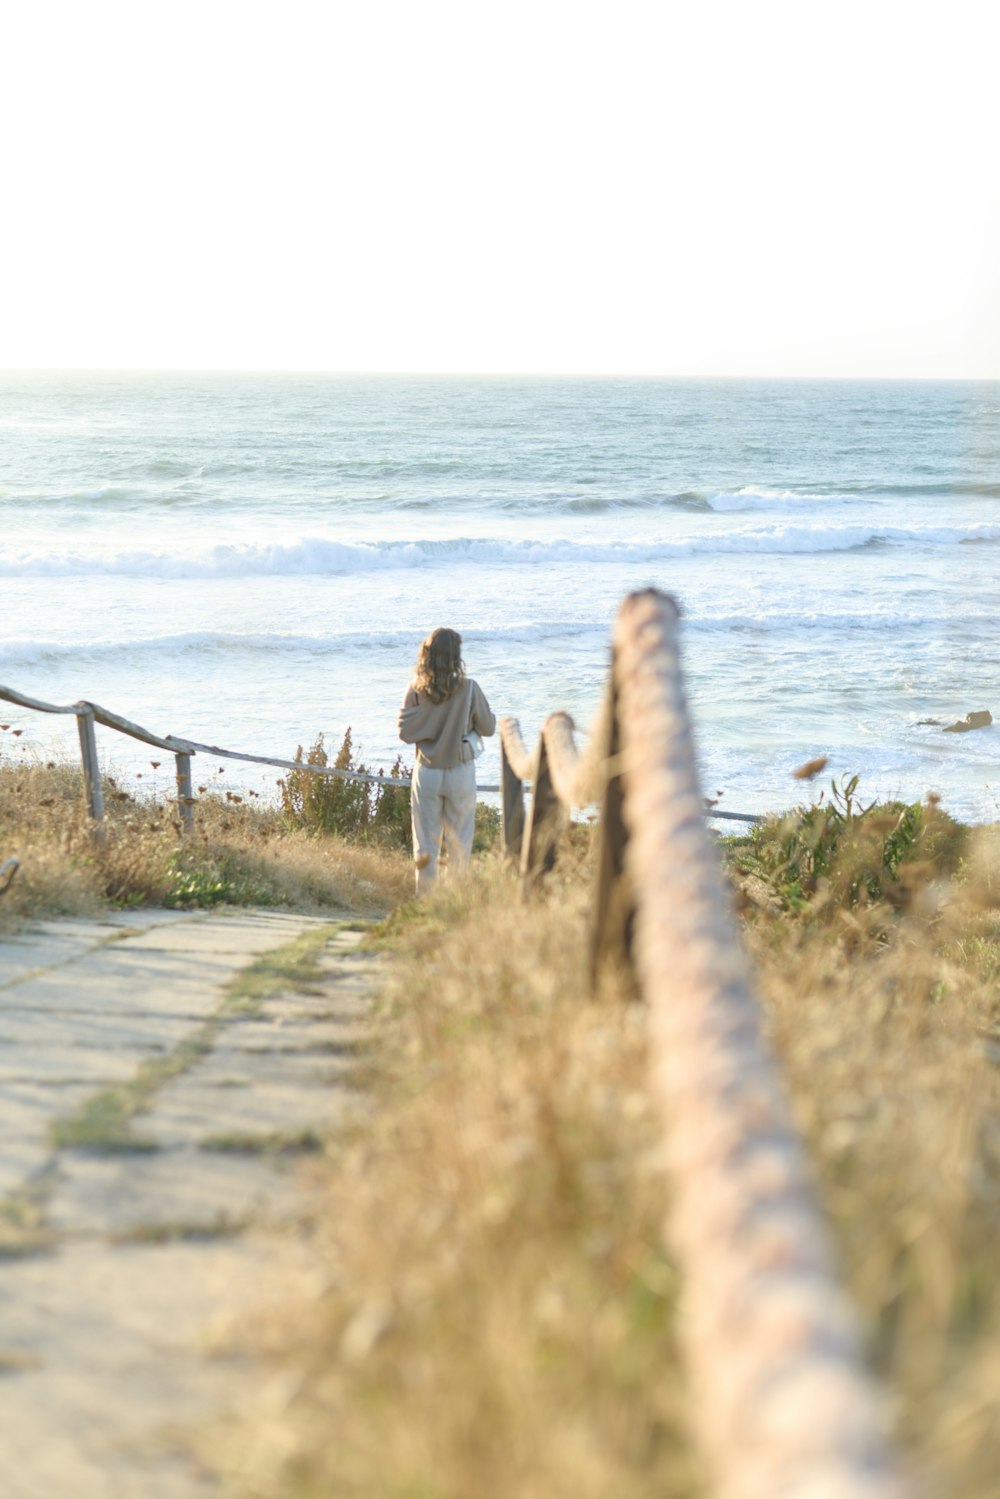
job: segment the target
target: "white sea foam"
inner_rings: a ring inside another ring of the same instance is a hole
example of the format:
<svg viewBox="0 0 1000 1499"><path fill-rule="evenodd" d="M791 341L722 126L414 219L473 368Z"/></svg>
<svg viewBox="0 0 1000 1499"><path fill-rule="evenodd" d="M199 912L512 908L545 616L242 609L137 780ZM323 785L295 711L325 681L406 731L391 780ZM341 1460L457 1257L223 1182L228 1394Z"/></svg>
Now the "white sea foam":
<svg viewBox="0 0 1000 1499"><path fill-rule="evenodd" d="M487 538L426 539L376 543L344 542L325 537L305 537L287 544L219 544L199 552L181 549L162 551L131 549L114 552L75 550L28 551L0 553L0 575L8 577L43 577L105 575L175 579L241 578L253 576L342 575L390 569L453 566L538 566L590 564L651 564L694 555L793 554L839 552L876 545L949 546L964 543L1000 541L1000 524L949 525L908 527L818 523L736 529L651 542L581 543L568 540L507 540Z"/></svg>
<svg viewBox="0 0 1000 1499"><path fill-rule="evenodd" d="M742 513L760 511L771 513L800 513L815 506L824 512L832 507L839 507L861 503L861 497L848 493L824 494L770 489L766 487L745 487L732 492L721 492L710 495L705 502L709 508L717 513Z"/></svg>
<svg viewBox="0 0 1000 1499"><path fill-rule="evenodd" d="M291 661L369 651L413 651L416 635L413 629L311 633L192 631L153 636L64 641L15 639L0 643L0 670L5 676L73 661L109 661L134 667L144 660L166 661L180 657L288 657ZM707 614L695 609L684 609L684 633L709 636L772 635L791 641L805 633L834 637L904 631L933 636L946 629L968 637L995 624L992 612L899 609L884 601L860 613L811 612L782 609L772 612L750 611ZM462 633L466 651L485 645L526 646L591 638L603 646L608 631L604 619L555 619L536 622L515 622L490 628L465 628Z"/></svg>
<svg viewBox="0 0 1000 1499"><path fill-rule="evenodd" d="M12 672L74 660L128 662L134 666L141 657L169 659L184 655L215 655L238 654L303 658L357 651L414 649L419 635L412 629L368 631L347 631L326 634L238 633L215 631L196 631L157 636L65 641L14 639L0 643L0 668L9 676ZM558 621L514 624L490 629L465 628L462 633L466 649L477 644L533 645L548 640L562 641L594 635L603 642L607 633L606 621Z"/></svg>

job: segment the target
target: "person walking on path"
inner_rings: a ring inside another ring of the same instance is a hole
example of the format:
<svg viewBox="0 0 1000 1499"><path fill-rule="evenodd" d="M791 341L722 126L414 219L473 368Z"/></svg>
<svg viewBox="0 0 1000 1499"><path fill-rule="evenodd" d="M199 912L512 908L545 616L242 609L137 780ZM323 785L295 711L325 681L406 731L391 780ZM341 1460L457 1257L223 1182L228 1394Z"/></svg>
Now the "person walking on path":
<svg viewBox="0 0 1000 1499"><path fill-rule="evenodd" d="M451 868L467 865L471 853L476 809L475 742L472 736L491 736L495 731L495 717L480 686L466 676L461 654L461 636L449 628L438 628L425 638L420 648L413 678L406 691L397 721L402 742L416 745L416 760L411 786L412 825L417 895L426 896L436 883L442 838Z"/></svg>

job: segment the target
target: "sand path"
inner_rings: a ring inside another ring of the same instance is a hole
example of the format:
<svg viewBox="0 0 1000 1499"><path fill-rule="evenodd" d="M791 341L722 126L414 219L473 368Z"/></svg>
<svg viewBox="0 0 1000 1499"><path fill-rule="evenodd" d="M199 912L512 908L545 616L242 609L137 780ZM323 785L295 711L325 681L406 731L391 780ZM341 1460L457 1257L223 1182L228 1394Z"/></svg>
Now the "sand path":
<svg viewBox="0 0 1000 1499"><path fill-rule="evenodd" d="M231 1331L280 1299L282 1279L307 1250L295 1230L316 1203L304 1152L365 1107L351 1076L365 1032L375 958L358 952L359 930L265 911L185 914L145 911L91 921L46 922L0 942L0 1491L6 1499L208 1499L219 1491L191 1455L184 1432L239 1404L267 1371L233 1346ZM293 960L305 951L313 964L304 976Z"/></svg>

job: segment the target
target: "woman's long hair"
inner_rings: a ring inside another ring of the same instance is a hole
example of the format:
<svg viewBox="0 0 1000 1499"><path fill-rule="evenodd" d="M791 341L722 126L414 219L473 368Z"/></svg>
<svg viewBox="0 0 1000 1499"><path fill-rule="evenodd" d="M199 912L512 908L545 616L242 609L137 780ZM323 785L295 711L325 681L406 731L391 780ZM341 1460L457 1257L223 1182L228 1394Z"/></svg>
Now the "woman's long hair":
<svg viewBox="0 0 1000 1499"><path fill-rule="evenodd" d="M413 679L413 686L417 693L428 698L434 703L441 703L450 698L465 680L464 664L461 657L461 636L453 630L443 627L435 630L425 638L420 647Z"/></svg>

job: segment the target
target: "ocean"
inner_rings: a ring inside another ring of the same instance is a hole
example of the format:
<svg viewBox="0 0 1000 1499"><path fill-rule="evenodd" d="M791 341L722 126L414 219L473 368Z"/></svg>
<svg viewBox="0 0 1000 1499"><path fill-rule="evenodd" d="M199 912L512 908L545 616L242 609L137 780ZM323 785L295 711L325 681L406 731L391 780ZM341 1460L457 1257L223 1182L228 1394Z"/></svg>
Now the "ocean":
<svg viewBox="0 0 1000 1499"><path fill-rule="evenodd" d="M156 731L284 758L322 733L335 749L348 726L367 766L387 770L397 756L396 713L421 637L442 623L462 632L466 662L498 712L517 716L530 743L549 710L565 708L584 729L594 716L608 669L610 624L626 592L654 584L681 602L685 672L705 790L731 811L769 812L818 793L830 776L860 774L862 795L914 799L935 791L954 815L981 822L1000 817L1000 726L952 736L937 726L986 707L1000 719L998 584L1000 553L1000 383L30 373L0 375L0 683L58 704L88 697ZM75 754L74 724L10 708L1 717L23 733L0 739L4 757ZM109 770L169 786L168 765L152 772L146 749L100 729L100 749ZM196 779L273 794L280 771L196 761ZM819 754L830 757L827 776L804 791L791 770ZM499 777L495 739L480 764L482 783Z"/></svg>

